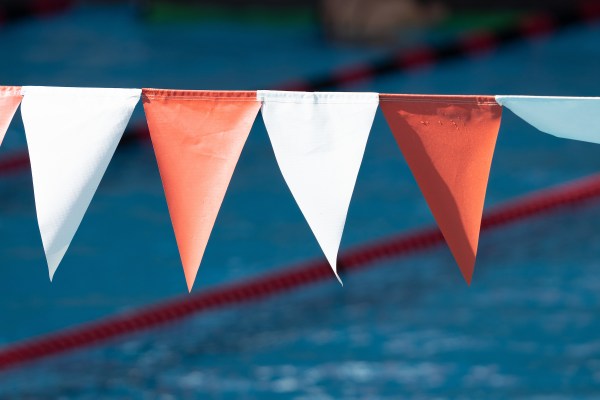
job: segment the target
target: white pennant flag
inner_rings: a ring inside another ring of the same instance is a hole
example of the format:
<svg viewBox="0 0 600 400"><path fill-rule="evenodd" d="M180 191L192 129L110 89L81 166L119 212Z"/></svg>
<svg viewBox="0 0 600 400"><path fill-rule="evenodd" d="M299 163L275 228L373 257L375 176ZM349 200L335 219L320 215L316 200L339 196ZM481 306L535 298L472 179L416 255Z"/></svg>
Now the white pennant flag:
<svg viewBox="0 0 600 400"><path fill-rule="evenodd" d="M263 101L262 114L281 172L309 225L338 279L336 261L347 213L369 134L379 101L378 93L320 93L269 91L258 91L258 99Z"/></svg>
<svg viewBox="0 0 600 400"><path fill-rule="evenodd" d="M85 213L119 142L141 93L141 89L64 88L57 87L23 87L24 96L21 107L31 165L37 215L51 280L71 241Z"/></svg>
<svg viewBox="0 0 600 400"><path fill-rule="evenodd" d="M558 137L596 143L600 143L600 97L561 97L529 96L499 96L495 98L499 104L508 108L518 116L541 131Z"/></svg>

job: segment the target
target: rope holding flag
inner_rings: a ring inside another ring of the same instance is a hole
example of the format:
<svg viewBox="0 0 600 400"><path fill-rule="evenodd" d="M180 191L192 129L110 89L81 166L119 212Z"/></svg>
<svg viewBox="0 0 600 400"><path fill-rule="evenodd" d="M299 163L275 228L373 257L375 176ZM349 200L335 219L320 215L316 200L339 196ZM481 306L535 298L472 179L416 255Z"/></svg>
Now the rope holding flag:
<svg viewBox="0 0 600 400"><path fill-rule="evenodd" d="M262 115L279 167L286 182L340 283L340 279L337 273L337 256L350 202L379 100L377 93L350 93L258 91L258 98L263 101Z"/></svg>
<svg viewBox="0 0 600 400"><path fill-rule="evenodd" d="M68 88L62 87L26 87L22 88L24 96L21 109L31 164L35 202L41 236L48 264L51 281L78 228L119 142L141 93L140 89Z"/></svg>
<svg viewBox="0 0 600 400"><path fill-rule="evenodd" d="M499 104L508 108L518 116L536 128L541 131L561 138L577 140L600 144L600 97L566 97L544 96L503 96L499 95L495 97Z"/></svg>
<svg viewBox="0 0 600 400"><path fill-rule="evenodd" d="M182 262L188 290L191 291L207 244L219 210L240 155L260 107L255 91L188 91L143 89L143 102L152 141Z"/></svg>
<svg viewBox="0 0 600 400"><path fill-rule="evenodd" d="M504 106L541 131L563 138L600 143L600 97L504 96L467 96L277 91L228 91L0 86L0 144L20 103L29 153L38 221L51 281L75 234L142 94L145 112L188 289L191 291L220 208L240 156L259 110L262 115L277 163L284 179L338 280L337 258L350 203L375 114L379 105L425 199L467 283L471 283L476 257L483 209L491 165ZM19 157L19 165L26 165L27 157Z"/></svg>
<svg viewBox="0 0 600 400"><path fill-rule="evenodd" d="M486 189L501 118L501 107L490 96L449 96L380 94L381 108L396 140L422 192L467 283L471 282L477 250Z"/></svg>
<svg viewBox="0 0 600 400"><path fill-rule="evenodd" d="M22 99L21 89L20 87L4 86L0 86L0 145L1 145L10 123Z"/></svg>

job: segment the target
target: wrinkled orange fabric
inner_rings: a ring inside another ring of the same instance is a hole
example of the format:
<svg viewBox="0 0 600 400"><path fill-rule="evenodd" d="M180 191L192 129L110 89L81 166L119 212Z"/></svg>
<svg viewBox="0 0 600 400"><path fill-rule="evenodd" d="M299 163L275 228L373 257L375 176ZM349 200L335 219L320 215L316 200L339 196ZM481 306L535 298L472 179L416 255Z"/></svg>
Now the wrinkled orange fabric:
<svg viewBox="0 0 600 400"><path fill-rule="evenodd" d="M21 91L21 87L5 86L0 86L0 144L1 144L12 119L22 99Z"/></svg>
<svg viewBox="0 0 600 400"><path fill-rule="evenodd" d="M232 175L261 104L256 98L256 91L230 92L158 90L153 89L142 89L143 103L164 189L189 292L191 290L212 229Z"/></svg>
<svg viewBox="0 0 600 400"><path fill-rule="evenodd" d="M400 148L466 281L471 284L478 244L482 215L490 169L500 124L502 110L493 97L483 96L455 96L399 95L381 94L380 106Z"/></svg>

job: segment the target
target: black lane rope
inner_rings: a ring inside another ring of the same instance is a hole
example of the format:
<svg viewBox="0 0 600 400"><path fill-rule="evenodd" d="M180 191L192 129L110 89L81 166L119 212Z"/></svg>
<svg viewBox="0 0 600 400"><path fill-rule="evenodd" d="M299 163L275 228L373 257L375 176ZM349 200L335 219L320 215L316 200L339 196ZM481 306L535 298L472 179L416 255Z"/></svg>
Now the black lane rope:
<svg viewBox="0 0 600 400"><path fill-rule="evenodd" d="M533 13L517 19L515 23L495 30L481 30L469 32L450 41L436 45L426 45L407 50L401 50L370 62L351 65L314 78L293 82L284 85L279 89L290 90L319 91L334 88L393 73L417 69L424 66L466 56L490 51L521 40L546 35L571 26L586 22L593 23L600 20L600 1L586 1L581 3L576 2L574 7L560 11Z"/></svg>
<svg viewBox="0 0 600 400"><path fill-rule="evenodd" d="M16 0L14 1L0 4L0 26L33 17L42 17L52 15L66 10L70 8L74 5L74 0L30 0L20 1Z"/></svg>
<svg viewBox="0 0 600 400"><path fill-rule="evenodd" d="M465 56L488 52L517 41L549 34L571 26L583 23L595 23L600 21L600 1L585 1L577 4L571 9L553 13L547 12L536 13L519 18L514 24L500 29L470 32L446 43L433 46L422 46L393 53L372 62L355 64L334 70L329 73L304 80L292 81L278 85L275 89L288 90L319 91L339 87L389 74L414 70L429 65ZM0 159L0 176L23 170L29 166L28 154L24 152L16 152ZM148 140L149 134L145 122L130 125L126 130L120 145L125 145ZM73 1L61 0L57 3L67 7ZM49 0L44 0L41 4L53 3Z"/></svg>
<svg viewBox="0 0 600 400"><path fill-rule="evenodd" d="M40 337L27 340L0 348L0 370L14 367L27 362L105 342L111 339L163 325L205 311L261 299L321 281L325 279L333 279L331 270L325 261L314 261L305 264L236 283L221 286L126 314L119 315ZM336 71L328 75L280 87L290 90L320 90L354 82L392 72L397 72L464 55L487 51L523 38L534 37L585 21L596 22L600 19L600 3L584 3L571 11L558 15L538 14L524 18L516 25L493 32L480 32L441 46L419 48L409 52L393 55L370 64L358 65ZM499 206L486 213L482 221L482 231L486 231L497 227L556 210L563 207L577 205L600 197L600 173L589 177L530 194ZM379 241L349 250L340 255L339 262L346 273L375 266L377 262L424 250L443 243L443 237L436 226ZM29 164L27 154L0 161L0 174L21 169ZM122 139L126 142L134 142L141 138L148 138L146 124L133 126L128 136Z"/></svg>

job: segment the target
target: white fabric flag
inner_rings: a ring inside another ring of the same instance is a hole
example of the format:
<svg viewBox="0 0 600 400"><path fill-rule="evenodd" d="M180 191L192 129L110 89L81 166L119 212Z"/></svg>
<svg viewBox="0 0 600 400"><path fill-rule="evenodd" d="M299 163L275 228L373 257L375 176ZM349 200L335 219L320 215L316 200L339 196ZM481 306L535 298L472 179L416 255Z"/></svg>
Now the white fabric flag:
<svg viewBox="0 0 600 400"><path fill-rule="evenodd" d="M283 176L320 246L339 280L336 261L347 213L364 152L379 100L378 93L318 93L271 91L257 91L258 100L263 101L262 114L277 161Z"/></svg>
<svg viewBox="0 0 600 400"><path fill-rule="evenodd" d="M31 165L37 216L51 281L88 207L118 144L141 93L141 89L66 88L56 87L23 87L24 96L21 107Z"/></svg>
<svg viewBox="0 0 600 400"><path fill-rule="evenodd" d="M600 97L562 97L530 96L508 96L498 95L495 100L501 105L508 108L518 116L541 131L558 137L596 143L600 143Z"/></svg>

